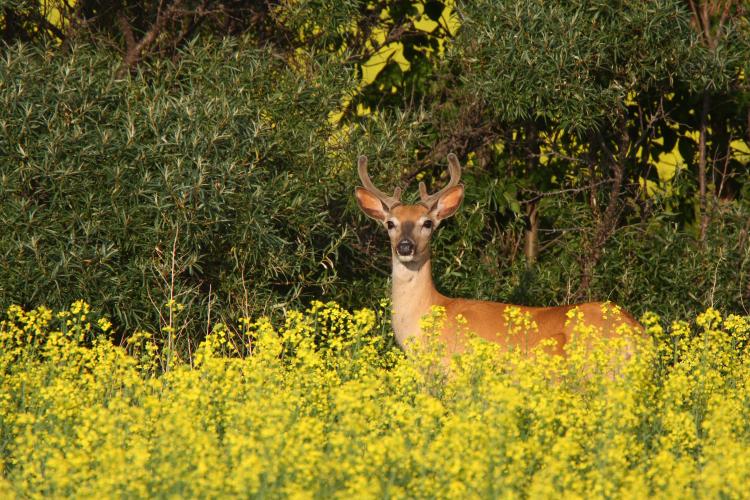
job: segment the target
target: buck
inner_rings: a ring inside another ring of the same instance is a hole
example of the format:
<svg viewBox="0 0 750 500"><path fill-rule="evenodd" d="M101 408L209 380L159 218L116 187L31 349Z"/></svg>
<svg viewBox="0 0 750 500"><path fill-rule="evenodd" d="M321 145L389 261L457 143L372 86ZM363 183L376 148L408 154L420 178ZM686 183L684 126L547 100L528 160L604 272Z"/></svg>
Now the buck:
<svg viewBox="0 0 750 500"><path fill-rule="evenodd" d="M450 180L446 186L434 194L429 195L423 182L419 184L420 201L413 205L401 203L401 188L396 188L392 196L385 194L372 183L367 171L367 157L361 156L358 162L358 171L363 187L356 187L355 195L359 205L366 215L383 224L388 233L392 257L392 325L397 343L403 348L411 337L421 338L426 334L420 330L420 320L431 312L432 306L441 306L445 312L444 322L437 336L447 347L448 355L464 350L467 338L462 332L469 331L484 339L508 347L522 342L529 349L548 339L553 341L546 351L564 355L564 346L571 341L575 323L569 316L575 315L597 331L604 339L620 335L621 325L639 334L643 329L633 317L613 304L597 302L553 307L527 307L495 302L447 297L438 292L434 286L431 269L430 240L440 223L456 213L464 197L464 187L460 183L461 167L456 156L451 153L448 157ZM508 321L506 315L511 307L536 325L520 339L508 334Z"/></svg>

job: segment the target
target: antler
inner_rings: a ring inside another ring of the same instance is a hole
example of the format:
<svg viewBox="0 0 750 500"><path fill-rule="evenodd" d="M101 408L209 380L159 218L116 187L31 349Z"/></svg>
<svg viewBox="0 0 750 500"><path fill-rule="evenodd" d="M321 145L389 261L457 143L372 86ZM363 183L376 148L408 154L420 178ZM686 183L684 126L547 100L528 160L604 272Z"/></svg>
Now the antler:
<svg viewBox="0 0 750 500"><path fill-rule="evenodd" d="M360 178L365 189L377 197L383 203L387 206L389 210L400 204L401 190L399 187L395 188L393 196L389 196L375 187L370 178L367 171L367 157L363 155L358 158L358 170Z"/></svg>
<svg viewBox="0 0 750 500"><path fill-rule="evenodd" d="M447 157L449 166L450 178L448 185L430 196L423 181L419 183L419 189L421 201L420 203L431 209L437 201L445 192L459 183L461 175L461 166L455 154L451 153Z"/></svg>

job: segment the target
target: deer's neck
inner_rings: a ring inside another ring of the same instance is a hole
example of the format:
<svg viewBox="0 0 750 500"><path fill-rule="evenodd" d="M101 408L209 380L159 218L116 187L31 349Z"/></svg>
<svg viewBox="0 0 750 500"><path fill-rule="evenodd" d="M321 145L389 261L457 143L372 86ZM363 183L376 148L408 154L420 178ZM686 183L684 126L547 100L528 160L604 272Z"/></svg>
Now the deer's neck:
<svg viewBox="0 0 750 500"><path fill-rule="evenodd" d="M392 261L392 325L397 343L403 348L408 338L420 335L420 319L430 312L431 306L439 303L440 295L436 290L433 283L429 258L421 263L401 263L394 254Z"/></svg>

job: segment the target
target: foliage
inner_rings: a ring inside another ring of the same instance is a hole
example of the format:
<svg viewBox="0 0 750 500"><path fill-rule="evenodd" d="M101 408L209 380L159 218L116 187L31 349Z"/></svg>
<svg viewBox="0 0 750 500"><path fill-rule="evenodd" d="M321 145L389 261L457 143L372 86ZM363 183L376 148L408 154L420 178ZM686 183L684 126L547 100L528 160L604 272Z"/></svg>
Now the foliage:
<svg viewBox="0 0 750 500"><path fill-rule="evenodd" d="M680 228L680 217L655 201L657 205L644 221L637 220L620 229L612 236L592 277L591 296L621 304L639 316L649 309L667 317L690 317L696 315L709 304L739 314L746 314L750 288L747 271L750 264L750 246L747 238L748 218L745 209L725 207L715 217L709 232L705 250L697 247L694 236ZM595 229L590 213L567 197L554 200L555 204L547 205L541 223L540 244L544 249L536 265L531 269L521 256L524 226L522 219L498 218L473 184L466 193L469 198L455 220L441 229L433 244L433 260L438 288L452 296L477 298L538 306L572 303L578 285L580 260Z"/></svg>
<svg viewBox="0 0 750 500"><path fill-rule="evenodd" d="M517 210L529 219L525 254L529 262L536 260L539 217L545 216L540 200L561 191L578 193L579 208L589 210L594 229L581 249L581 270L576 299L591 297L591 284L604 250L622 218L638 218L655 193L669 193L680 215L679 222L704 244L717 198L736 198L747 177L746 137L748 112L743 67L748 58L747 43L750 38L740 2L727 2L716 44L708 47L700 41L702 34L685 2L595 1L550 2L480 1L464 5L465 21L451 53L449 66L460 84L447 89L449 100L441 116L456 115L464 120L451 134L453 143L468 142L469 148L497 178L510 178L518 188ZM682 169L691 173L676 191L673 180Z"/></svg>
<svg viewBox="0 0 750 500"><path fill-rule="evenodd" d="M393 0L364 1L358 0L339 0L332 2L297 0L281 2L253 1L179 0L155 1L83 0L14 0L4 2L0 11L0 36L7 44L16 41L69 45L86 40L101 46L119 46L122 54L118 75L133 69L142 61L180 58L183 48L202 36L234 37L239 36L252 39L257 47L272 47L276 54L293 61L312 50L335 54L352 69L359 72L361 86L347 97L344 112L354 115L366 107L386 104L397 105L402 103L404 93L419 96L428 88L436 54L442 54L446 41L455 34L458 25L454 11L455 1Z"/></svg>
<svg viewBox="0 0 750 500"><path fill-rule="evenodd" d="M108 52L82 45L68 57L19 45L4 54L0 148L10 153L0 158L2 189L0 215L6 236L0 242L0 306L46 304L59 307L78 295L107 311L119 331L170 326L196 340L209 310L217 317L229 318L298 305L324 295L343 303L364 305L387 293L388 245L380 229L359 214L351 199L354 159L360 151L370 154L375 182L386 187L398 184L403 166L412 164L415 147L433 140L425 130L430 116L422 113L384 113L362 118L344 131L333 128L326 117L353 83L323 56L311 57L304 77L271 56L235 40L192 45L178 62L144 66L138 75L120 80L111 78L114 62ZM514 179L495 180L470 160L464 172L468 198L460 214L442 228L434 250L438 283L447 294L541 305L569 302L581 251L595 223L573 195L545 204L540 243L547 248L536 271L528 271L517 254L524 227L512 214L506 193ZM633 230L615 235L601 269L594 276L591 295L616 300L639 312L649 308L672 314L692 314L714 298L730 310L741 311L746 285L734 270L745 268L748 253L743 238L745 211L717 216L710 248L696 257L691 240L659 206L632 221ZM166 304L175 297L188 306L175 319ZM701 286L683 278L693 274L697 259ZM670 253L664 253L660 241L673 241Z"/></svg>
<svg viewBox="0 0 750 500"><path fill-rule="evenodd" d="M0 221L7 236L0 240L0 304L65 306L71 297L82 297L108 313L120 335L138 328L173 329L181 348L194 348L210 315L230 321L240 314L277 314L323 296L359 308L387 294L389 257L382 230L360 215L351 199L356 155L368 154L376 183L389 189L401 186L413 200L419 179L433 187L444 182L445 154L455 150L463 160L467 197L460 214L444 226L433 247L437 283L446 294L542 306L608 297L634 311L692 316L711 303L735 312L746 312L748 247L747 158L728 152L742 135L748 100L742 69L750 46L746 20L734 16L726 23L727 37L712 54L695 34L689 11L680 2L477 2L460 7L461 31L453 43L457 19L451 2L364 1L340 0L317 10L320 2L237 3L183 21L167 20L150 48L121 73L129 44L144 40L169 3L120 3L135 40L124 40L116 9L105 12L106 3L71 3L88 22L71 26L61 46L6 45L0 65L0 165ZM704 208L696 201L701 97L708 90L713 102L707 121L708 189L716 194ZM696 212L713 218L701 245L694 245ZM667 154L681 158L667 176L660 167ZM184 2L174 15L196 14L197 2ZM381 56L379 73L365 77L365 65ZM538 251L526 251L532 234Z"/></svg>
<svg viewBox="0 0 750 500"><path fill-rule="evenodd" d="M652 87L661 82L669 83L687 55L691 34L687 16L681 16L671 2L621 2L620 8L613 8L611 2L498 2L486 1L467 4L470 16L461 36L469 39L460 45L470 50L463 68L470 91L480 93L491 110L507 121L537 119L575 132L604 127L617 117L613 112L625 102L629 93Z"/></svg>
<svg viewBox="0 0 750 500"><path fill-rule="evenodd" d="M742 496L750 470L746 450L750 443L748 333L747 317L723 316L711 308L695 318L695 325L679 320L666 327L653 313L642 317L651 338L628 362L585 349L586 342L573 343L566 358L503 352L478 341L469 352L454 359L447 379L434 370L437 350L415 346L408 357L394 348L381 312L364 309L351 313L333 304L314 303L305 313L290 312L282 324L245 319L238 333L218 323L190 360L175 360L161 371L164 360L149 334L139 333L123 346L114 346L105 336L109 324L80 301L67 310L9 308L0 326L0 489L5 495L72 497L119 494L125 496L341 496L442 498L516 496L695 496L699 497ZM589 328L579 322L578 335L585 336Z"/></svg>
<svg viewBox="0 0 750 500"><path fill-rule="evenodd" d="M3 304L60 303L74 290L105 306L120 325L157 324L157 309L175 296L187 304L197 299L204 311L208 302L256 311L311 292L327 293L337 271L328 264L348 229L335 221L342 208L341 184L349 183L349 171L342 170L337 148L325 142L330 127L325 117L341 96L336 90L347 86L347 73L330 65L304 79L264 51L230 40L193 47L178 64L156 63L132 78L112 79L112 54L89 47L76 48L74 57L46 53L21 45L7 51L0 67L2 107L0 149L7 153L0 160L2 175L0 218L6 235L0 243L0 269Z"/></svg>

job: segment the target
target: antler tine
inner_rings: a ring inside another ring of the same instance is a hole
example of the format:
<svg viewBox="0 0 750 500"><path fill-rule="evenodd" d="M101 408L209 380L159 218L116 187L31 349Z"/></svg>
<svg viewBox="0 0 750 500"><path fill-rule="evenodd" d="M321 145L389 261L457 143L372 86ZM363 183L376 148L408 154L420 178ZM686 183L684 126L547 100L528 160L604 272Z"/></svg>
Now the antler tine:
<svg viewBox="0 0 750 500"><path fill-rule="evenodd" d="M454 153L449 153L447 158L449 165L449 170L451 179L449 184L451 187L457 185L460 179L461 175L461 166L457 157Z"/></svg>
<svg viewBox="0 0 750 500"><path fill-rule="evenodd" d="M455 154L451 153L447 157L448 160L450 177L449 183L443 188L437 192L431 195L429 195L423 182L420 181L419 188L421 203L431 208L431 207L447 190L459 184L461 173L461 166Z"/></svg>
<svg viewBox="0 0 750 500"><path fill-rule="evenodd" d="M389 209L399 204L400 204L401 188L395 188L393 196L389 196L377 188L372 182L367 171L367 157L363 155L358 158L358 170L360 178L364 187L382 201Z"/></svg>

